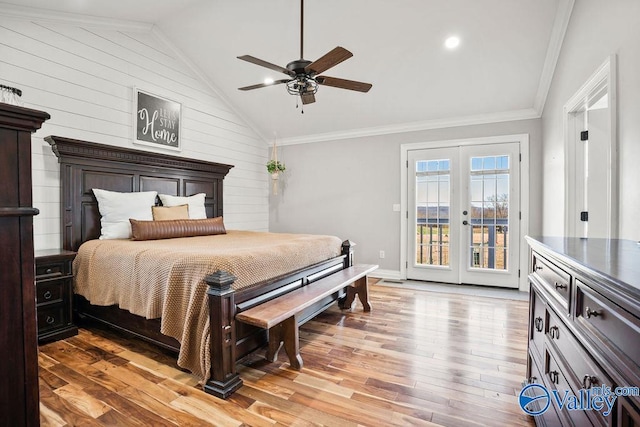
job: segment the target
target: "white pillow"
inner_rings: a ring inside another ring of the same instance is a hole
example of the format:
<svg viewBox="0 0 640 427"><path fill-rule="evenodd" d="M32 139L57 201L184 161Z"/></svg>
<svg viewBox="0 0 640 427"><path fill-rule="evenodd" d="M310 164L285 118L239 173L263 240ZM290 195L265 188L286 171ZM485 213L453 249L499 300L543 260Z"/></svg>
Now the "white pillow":
<svg viewBox="0 0 640 427"><path fill-rule="evenodd" d="M199 193L194 195L186 197L169 195L163 194L159 194L159 197L163 204L161 205L169 207L188 204L189 218L192 219L205 219L207 218L205 206L205 201L206 193Z"/></svg>
<svg viewBox="0 0 640 427"><path fill-rule="evenodd" d="M132 234L129 218L140 220L153 220L152 213L152 208L155 204L157 192L155 191L126 193L103 190L94 188L93 191L98 202L98 206L101 216L101 232L100 239L126 239L130 238Z"/></svg>

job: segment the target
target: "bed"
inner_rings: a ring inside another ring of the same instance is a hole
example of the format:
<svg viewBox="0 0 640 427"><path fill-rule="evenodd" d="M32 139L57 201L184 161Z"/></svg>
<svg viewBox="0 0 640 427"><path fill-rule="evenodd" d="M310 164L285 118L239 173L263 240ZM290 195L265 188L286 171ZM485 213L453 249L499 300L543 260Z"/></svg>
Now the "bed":
<svg viewBox="0 0 640 427"><path fill-rule="evenodd" d="M83 243L97 239L100 234L100 214L92 188L121 192L153 191L178 196L187 196L198 193L205 193L205 207L208 218L223 217L223 180L233 166L53 136L45 137L60 162L62 242L63 249L77 252ZM346 241L340 244L336 256L308 265L294 267L292 271L282 271L275 276L237 287L235 275L221 269L208 272L201 280L206 289L206 307L210 328L206 349L210 365L203 387L209 393L225 399L243 384L234 367L237 361L267 343L266 330L235 321L236 314L304 286L313 286L314 282L353 265L353 243ZM83 296L75 295L74 310L80 320L91 319L145 339L157 345L179 352L181 348L178 340L161 332L162 319L133 314L117 305L92 305ZM299 318L299 323L303 323L325 309L335 301L345 296L340 290L306 309Z"/></svg>

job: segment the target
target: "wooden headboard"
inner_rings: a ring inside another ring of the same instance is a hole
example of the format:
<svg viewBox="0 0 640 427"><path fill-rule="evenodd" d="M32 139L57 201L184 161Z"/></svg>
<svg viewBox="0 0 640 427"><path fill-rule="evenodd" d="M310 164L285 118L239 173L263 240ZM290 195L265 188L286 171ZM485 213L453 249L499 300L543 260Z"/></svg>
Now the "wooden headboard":
<svg viewBox="0 0 640 427"><path fill-rule="evenodd" d="M44 139L50 144L60 163L62 243L63 249L76 251L83 242L98 238L100 234L100 216L92 188L123 192L155 191L159 193L180 196L187 196L199 193L206 193L205 205L208 217L223 216L223 179L233 166L229 165L95 143L54 136L49 136Z"/></svg>

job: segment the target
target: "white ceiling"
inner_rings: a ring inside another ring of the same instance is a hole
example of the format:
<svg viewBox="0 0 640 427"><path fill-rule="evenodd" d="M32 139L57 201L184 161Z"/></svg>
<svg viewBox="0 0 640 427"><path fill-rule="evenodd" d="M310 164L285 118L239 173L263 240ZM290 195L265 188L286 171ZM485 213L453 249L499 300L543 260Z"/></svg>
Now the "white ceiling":
<svg viewBox="0 0 640 427"><path fill-rule="evenodd" d="M236 59L240 55L248 54L282 66L299 57L299 0L62 0L13 0L17 5L156 25L164 35L206 78L229 103L268 141L276 135L281 142L307 141L356 135L433 127L437 124L535 117L540 114L570 10L570 0L332 0L305 0L305 59L313 61L336 46L342 46L353 52L354 57L323 73L327 75L372 83L374 87L367 94L321 86L316 96L317 102L304 107L304 115L296 107L296 97L287 94L283 85L242 92L238 87L262 82L265 77L280 79L285 75ZM444 39L455 34L462 40L458 49L450 51L443 47Z"/></svg>

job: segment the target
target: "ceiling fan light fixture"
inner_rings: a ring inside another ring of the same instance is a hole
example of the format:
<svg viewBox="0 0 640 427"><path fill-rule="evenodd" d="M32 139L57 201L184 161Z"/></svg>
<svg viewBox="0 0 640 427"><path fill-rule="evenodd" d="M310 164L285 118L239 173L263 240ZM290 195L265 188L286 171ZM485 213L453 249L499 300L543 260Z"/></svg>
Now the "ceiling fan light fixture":
<svg viewBox="0 0 640 427"><path fill-rule="evenodd" d="M305 59L303 55L304 0L300 0L300 59L289 62L285 68L249 55L238 56L237 58L266 68L286 74L289 78L279 80L265 79L263 83L237 88L241 90L246 91L278 84L286 84L287 91L290 95L299 96L304 104L315 103L315 98L319 85L362 92L367 92L371 89L372 85L368 83L318 75L352 57L352 53L343 47L338 46L313 62Z"/></svg>
<svg viewBox="0 0 640 427"><path fill-rule="evenodd" d="M312 78L303 79L295 79L290 81L286 83L288 94L296 96L302 96L306 94L313 94L317 93L318 89L318 83Z"/></svg>

